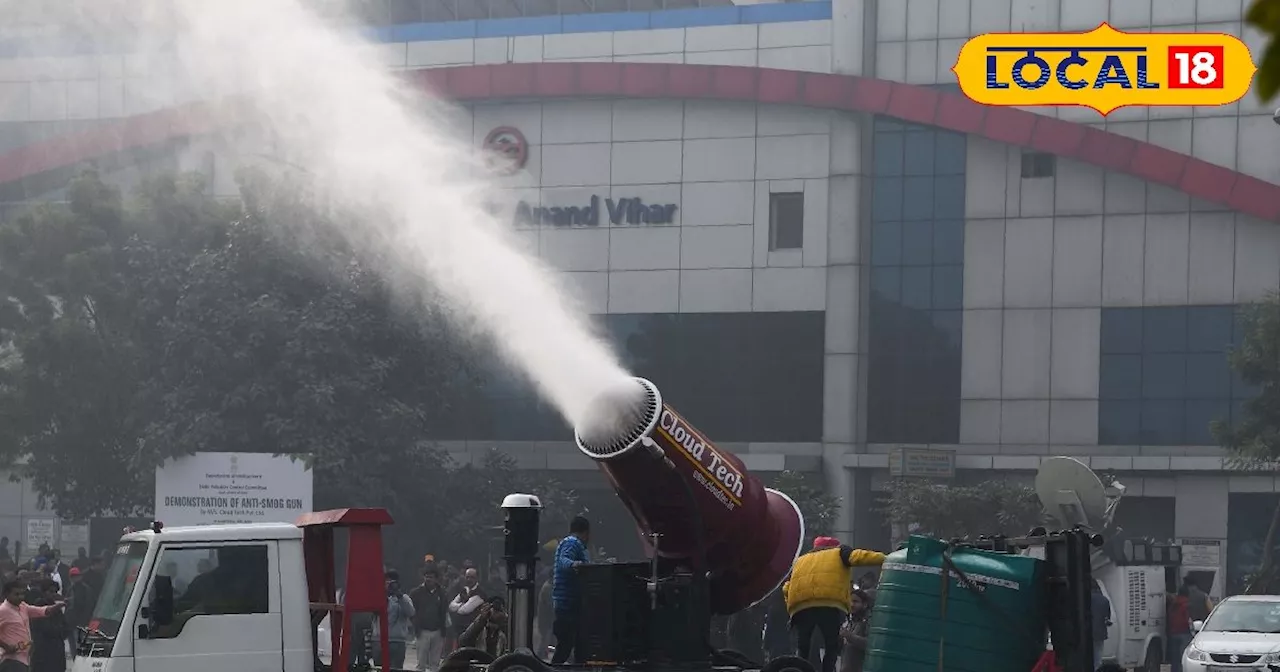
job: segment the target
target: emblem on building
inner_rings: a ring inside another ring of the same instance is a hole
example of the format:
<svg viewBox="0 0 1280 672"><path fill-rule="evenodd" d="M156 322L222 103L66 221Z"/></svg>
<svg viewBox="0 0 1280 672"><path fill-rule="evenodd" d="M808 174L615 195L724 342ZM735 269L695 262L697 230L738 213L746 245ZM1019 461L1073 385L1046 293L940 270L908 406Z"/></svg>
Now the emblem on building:
<svg viewBox="0 0 1280 672"><path fill-rule="evenodd" d="M504 126L493 129L488 134L483 141L483 149L487 152L486 161L492 170L501 175L510 175L524 168L528 159L528 144L522 133L517 128Z"/></svg>

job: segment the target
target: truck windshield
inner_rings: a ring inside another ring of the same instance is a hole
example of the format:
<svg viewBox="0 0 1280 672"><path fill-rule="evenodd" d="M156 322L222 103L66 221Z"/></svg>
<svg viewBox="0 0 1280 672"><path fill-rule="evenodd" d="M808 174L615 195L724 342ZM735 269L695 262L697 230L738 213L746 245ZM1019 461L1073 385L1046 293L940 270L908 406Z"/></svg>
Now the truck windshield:
<svg viewBox="0 0 1280 672"><path fill-rule="evenodd" d="M92 615L92 619L89 626L111 637L117 634L147 551L147 543L140 541L120 543L105 574L101 591Z"/></svg>

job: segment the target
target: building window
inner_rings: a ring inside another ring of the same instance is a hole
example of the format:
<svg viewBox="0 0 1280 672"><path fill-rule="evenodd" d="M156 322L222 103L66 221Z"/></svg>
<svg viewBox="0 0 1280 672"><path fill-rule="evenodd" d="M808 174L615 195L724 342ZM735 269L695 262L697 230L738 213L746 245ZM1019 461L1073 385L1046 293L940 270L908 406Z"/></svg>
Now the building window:
<svg viewBox="0 0 1280 672"><path fill-rule="evenodd" d="M1021 156L1021 178L1026 179L1054 177L1056 168L1056 158L1053 154L1042 152L1023 152Z"/></svg>
<svg viewBox="0 0 1280 672"><path fill-rule="evenodd" d="M770 250L802 249L803 245L804 223L804 197L802 192L780 192L770 194L770 212L769 216Z"/></svg>
<svg viewBox="0 0 1280 672"><path fill-rule="evenodd" d="M964 135L880 119L875 122L873 165L870 298L870 355L868 387L868 440L877 443L957 443L959 432L964 243L966 139Z"/></svg>
<svg viewBox="0 0 1280 672"><path fill-rule="evenodd" d="M1231 421L1240 411L1242 403L1257 392L1232 373L1226 352L1243 336L1236 323L1236 309L1232 306L1174 306L1141 308L1109 308L1102 311L1099 381L1099 443L1106 445L1216 445L1209 427L1214 420Z"/></svg>
<svg viewBox="0 0 1280 672"><path fill-rule="evenodd" d="M821 311L613 314L599 316L601 331L611 340L626 369L655 382L668 400L709 436L720 442L817 442L822 440L823 416L825 313ZM458 375L476 376L458 387L464 395L430 423L431 438L441 440L564 441L573 435L551 405L541 401L529 380L494 358L489 366L469 367Z"/></svg>

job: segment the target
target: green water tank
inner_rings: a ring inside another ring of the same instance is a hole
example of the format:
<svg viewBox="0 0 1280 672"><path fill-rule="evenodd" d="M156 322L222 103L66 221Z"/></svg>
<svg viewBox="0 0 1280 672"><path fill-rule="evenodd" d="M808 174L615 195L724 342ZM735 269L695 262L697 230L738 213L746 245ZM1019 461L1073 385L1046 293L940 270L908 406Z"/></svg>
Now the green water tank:
<svg viewBox="0 0 1280 672"><path fill-rule="evenodd" d="M888 555L883 565L870 624L865 672L1029 672L1045 648L1044 594L1040 580L1043 562L1033 558L954 547L931 537L911 536L904 548ZM944 586L942 578L947 556L953 569Z"/></svg>

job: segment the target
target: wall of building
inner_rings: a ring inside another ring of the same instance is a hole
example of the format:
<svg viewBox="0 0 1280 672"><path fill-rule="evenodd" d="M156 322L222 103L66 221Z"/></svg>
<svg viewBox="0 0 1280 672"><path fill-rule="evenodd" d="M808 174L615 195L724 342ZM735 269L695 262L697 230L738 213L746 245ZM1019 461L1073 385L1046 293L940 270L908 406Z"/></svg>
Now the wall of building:
<svg viewBox="0 0 1280 672"><path fill-rule="evenodd" d="M1131 495L1145 498L1136 508L1169 509L1175 536L1225 539L1230 509L1247 506L1234 493L1274 493L1275 478L1228 475L1207 426L1212 419L1230 420L1251 391L1230 373L1224 351L1239 339L1232 307L1280 289L1280 227L1197 200L1169 188L1061 158L1030 155L1018 148L972 136L967 143L964 196L962 362L959 384L946 390L938 416L959 421L923 437L910 431L874 435L868 453L849 460L877 471L881 453L900 443L934 443L956 450L961 469L1033 470L1044 455L1080 455L1096 469L1118 470ZM1264 36L1243 26L1241 1L1185 0L1165 2L1024 0L910 0L878 3L874 72L878 77L925 85L955 85L950 67L966 38L986 32L1088 30L1107 20L1117 29L1216 32L1240 36L1259 55ZM1100 128L1181 152L1273 183L1280 180L1280 138L1269 108L1252 97L1222 108L1127 108L1104 117L1084 108L1029 108L1034 112ZM872 405L895 392L872 378L867 393ZM892 256L872 233L872 278L878 273L877 253ZM892 160L876 158L877 179ZM932 226L946 225L947 218L935 215ZM870 359L879 359L874 339Z"/></svg>

